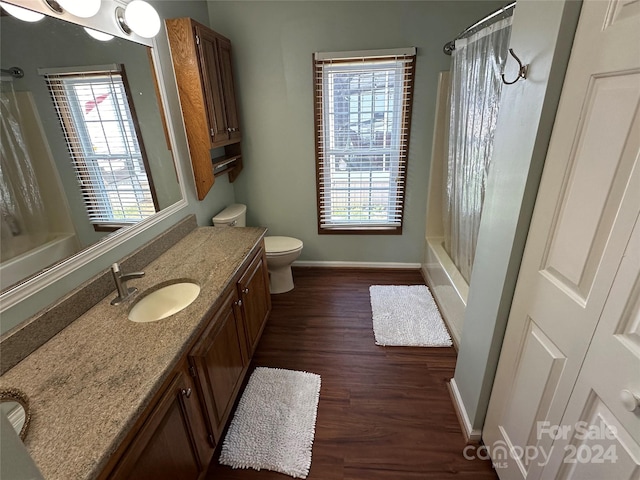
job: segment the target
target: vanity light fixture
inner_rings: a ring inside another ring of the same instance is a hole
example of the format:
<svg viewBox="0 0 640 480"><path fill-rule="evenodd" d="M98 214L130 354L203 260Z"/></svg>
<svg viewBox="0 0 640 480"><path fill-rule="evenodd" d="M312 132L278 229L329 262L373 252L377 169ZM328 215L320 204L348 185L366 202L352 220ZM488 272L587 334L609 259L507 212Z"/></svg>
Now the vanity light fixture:
<svg viewBox="0 0 640 480"><path fill-rule="evenodd" d="M59 14L63 14L64 10L60 4L55 0L44 0L44 3L54 12Z"/></svg>
<svg viewBox="0 0 640 480"><path fill-rule="evenodd" d="M84 29L87 33L88 34L95 39L101 41L108 41L114 38L114 36L97 30L91 29L93 28L84 27Z"/></svg>
<svg viewBox="0 0 640 480"><path fill-rule="evenodd" d="M26 22L36 22L41 20L45 17L43 14L36 12L4 2L0 2L0 6L8 13L12 16Z"/></svg>
<svg viewBox="0 0 640 480"><path fill-rule="evenodd" d="M84 18L88 18L97 14L100 9L101 4L101 0L55 0L56 3L65 11L77 17ZM45 1L49 4L49 0Z"/></svg>
<svg viewBox="0 0 640 480"><path fill-rule="evenodd" d="M116 7L115 11L116 21L116 22L120 28L125 34L130 35L132 32L131 28L128 25L125 20L125 19L124 15L125 11L122 7Z"/></svg>
<svg viewBox="0 0 640 480"><path fill-rule="evenodd" d="M125 8L117 7L115 12L116 16L116 20L121 29L127 34L134 33L143 38L152 38L160 31L161 23L159 16L155 8L145 1L141 0L132 0Z"/></svg>

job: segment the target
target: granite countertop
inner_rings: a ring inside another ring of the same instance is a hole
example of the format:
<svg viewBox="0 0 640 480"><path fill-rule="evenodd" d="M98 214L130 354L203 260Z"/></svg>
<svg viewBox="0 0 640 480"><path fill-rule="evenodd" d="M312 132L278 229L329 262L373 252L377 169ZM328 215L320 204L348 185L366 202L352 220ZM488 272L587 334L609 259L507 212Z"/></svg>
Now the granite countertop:
<svg viewBox="0 0 640 480"><path fill-rule="evenodd" d="M157 284L175 279L189 279L201 286L199 297L183 311L157 322L135 323L126 318L135 298L115 307L109 304L116 290L76 320L41 347L0 377L0 388L12 387L21 389L29 397L33 420L24 443L46 480L90 479L96 477L182 357L207 319L206 313L236 274L249 253L261 240L267 230L259 228L200 227L189 234L145 268L145 276L128 284L139 289L136 297Z"/></svg>

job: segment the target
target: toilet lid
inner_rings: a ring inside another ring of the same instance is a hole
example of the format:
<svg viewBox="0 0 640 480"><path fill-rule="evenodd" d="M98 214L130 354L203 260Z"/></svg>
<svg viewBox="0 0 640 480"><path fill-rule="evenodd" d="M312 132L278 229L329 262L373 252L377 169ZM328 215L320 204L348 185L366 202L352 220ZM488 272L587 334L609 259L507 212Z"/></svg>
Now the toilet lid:
<svg viewBox="0 0 640 480"><path fill-rule="evenodd" d="M218 223L223 224L228 223L233 220L238 218L238 217L246 212L246 205L242 204L232 204L227 207L212 218L213 224Z"/></svg>
<svg viewBox="0 0 640 480"><path fill-rule="evenodd" d="M265 244L265 249L267 254L280 254L301 249L303 246L303 242L298 239L290 237L278 236L268 236L264 238Z"/></svg>

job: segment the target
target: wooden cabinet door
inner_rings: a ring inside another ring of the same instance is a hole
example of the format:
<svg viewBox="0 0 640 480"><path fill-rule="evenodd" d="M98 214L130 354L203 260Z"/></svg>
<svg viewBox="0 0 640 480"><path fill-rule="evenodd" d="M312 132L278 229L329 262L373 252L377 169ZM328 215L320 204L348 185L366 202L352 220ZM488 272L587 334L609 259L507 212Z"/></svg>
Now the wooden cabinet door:
<svg viewBox="0 0 640 480"><path fill-rule="evenodd" d="M165 20L167 36L171 52L171 57L176 79L185 129L189 146L189 152L199 201L203 200L213 185L215 180L211 162L211 121L208 115L207 106L211 101L206 98L210 92L205 92L204 87L202 49L197 43L196 32L198 27L188 18L178 18Z"/></svg>
<svg viewBox="0 0 640 480"><path fill-rule="evenodd" d="M202 397L211 432L218 440L228 417L234 401L242 382L248 362L244 331L238 306L238 299L234 288L226 294L224 302L211 321L209 327L195 347L190 357L190 362L195 370L202 393Z"/></svg>
<svg viewBox="0 0 640 480"><path fill-rule="evenodd" d="M231 183L237 178L243 167L240 143L241 139L232 70L231 51L231 44L229 40L190 18L178 18L165 20L172 60L189 147L189 151L199 200L203 200L215 182L215 177L228 172ZM224 146L224 154L213 159L211 149Z"/></svg>
<svg viewBox="0 0 640 480"><path fill-rule="evenodd" d="M190 378L184 371L180 370L175 376L166 392L149 416L110 477L112 479L124 479L149 480L198 479L203 476L213 453L213 446L209 444L203 418L200 413L197 394Z"/></svg>
<svg viewBox="0 0 640 480"><path fill-rule="evenodd" d="M268 272L266 266L266 259L263 249L262 252L256 256L238 283L243 309L247 343L250 358L255 350L255 349L271 309L271 301L269 289Z"/></svg>
<svg viewBox="0 0 640 480"><path fill-rule="evenodd" d="M227 121L225 111L224 96L219 64L218 51L217 45L218 39L211 31L196 25L195 28L196 40L201 68L202 82L202 86L205 93L207 114L209 122L211 139L211 146L228 143L229 135Z"/></svg>
<svg viewBox="0 0 640 480"><path fill-rule="evenodd" d="M223 99L229 140L234 141L239 141L241 137L238 115L232 67L231 44L227 39L217 38L217 50L219 61L219 71L222 82L222 97Z"/></svg>

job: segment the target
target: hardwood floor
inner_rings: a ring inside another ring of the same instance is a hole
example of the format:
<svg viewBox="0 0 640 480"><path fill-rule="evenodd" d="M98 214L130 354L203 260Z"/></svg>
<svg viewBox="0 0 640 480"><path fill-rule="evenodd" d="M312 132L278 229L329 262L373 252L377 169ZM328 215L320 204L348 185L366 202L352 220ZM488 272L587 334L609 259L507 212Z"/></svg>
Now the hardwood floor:
<svg viewBox="0 0 640 480"><path fill-rule="evenodd" d="M498 479L489 461L468 460L463 457L464 439L445 383L454 375L456 353L453 348L380 347L374 344L368 286L375 284L424 284L420 271L326 269L322 268L295 268L294 273L296 288L291 292L272 296L273 309L254 358L254 365L309 371L321 375L322 382L309 480L353 480ZM220 465L213 460L207 479L282 480L290 477L270 471L236 470Z"/></svg>

